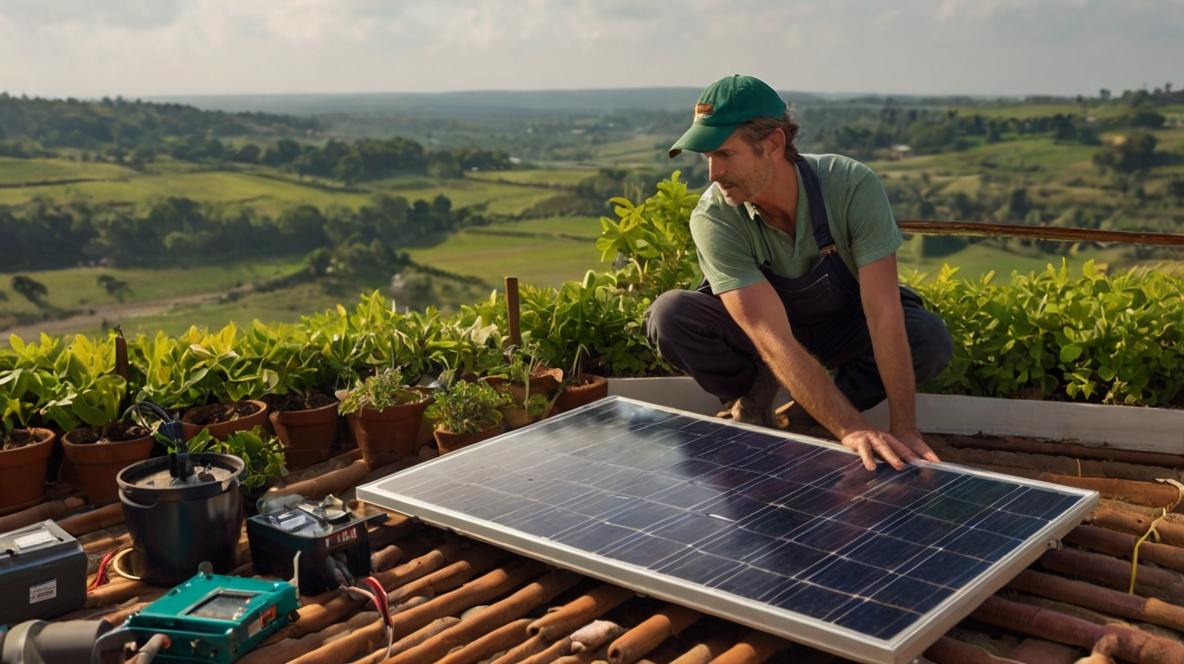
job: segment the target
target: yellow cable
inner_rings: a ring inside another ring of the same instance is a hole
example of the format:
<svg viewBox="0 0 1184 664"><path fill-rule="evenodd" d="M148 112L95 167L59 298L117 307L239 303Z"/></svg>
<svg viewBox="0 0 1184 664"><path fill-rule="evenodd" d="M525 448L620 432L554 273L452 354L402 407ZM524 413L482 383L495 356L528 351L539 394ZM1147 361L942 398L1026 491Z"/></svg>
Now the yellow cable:
<svg viewBox="0 0 1184 664"><path fill-rule="evenodd" d="M1132 554L1132 562L1130 582L1128 593L1133 595L1135 590L1139 548L1148 537L1154 533L1157 542L1161 539L1156 526L1184 500L1184 484L1172 479L1158 479L1157 481L1170 484L1177 488L1177 496L1175 501L1169 506L1164 507L1161 516L1152 521L1146 533L1136 541Z"/></svg>
<svg viewBox="0 0 1184 664"><path fill-rule="evenodd" d="M1151 526L1147 527L1147 531L1134 544L1134 549L1131 555L1131 587L1127 589L1126 593L1134 595L1134 577L1139 571L1139 549L1152 533L1156 534L1156 541L1159 541L1159 534L1156 528L1168 513L1166 507L1162 516L1151 522Z"/></svg>

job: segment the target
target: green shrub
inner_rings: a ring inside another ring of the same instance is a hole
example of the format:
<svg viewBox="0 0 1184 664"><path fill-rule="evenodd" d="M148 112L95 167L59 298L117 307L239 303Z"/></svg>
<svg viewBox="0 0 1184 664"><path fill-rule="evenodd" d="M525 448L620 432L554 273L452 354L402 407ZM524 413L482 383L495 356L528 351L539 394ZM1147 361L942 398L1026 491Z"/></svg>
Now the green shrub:
<svg viewBox="0 0 1184 664"><path fill-rule="evenodd" d="M945 266L933 284L912 283L932 308L945 320L954 340L953 358L944 373L924 388L931 392L950 392L999 397L1043 398L1154 406L1182 403L1184 380L1184 279L1155 272L1129 272L1107 278L1091 261L1084 265L1081 278L1072 278L1066 265L1026 276L1012 273L1010 286L992 285L994 272L975 282L953 278L957 270Z"/></svg>
<svg viewBox="0 0 1184 664"><path fill-rule="evenodd" d="M487 384L480 382L457 381L447 391L438 391L434 396L434 402L425 412L425 416L436 422L438 426L451 433L476 433L496 424L502 419L500 408L512 405L512 399L509 394L499 392Z"/></svg>

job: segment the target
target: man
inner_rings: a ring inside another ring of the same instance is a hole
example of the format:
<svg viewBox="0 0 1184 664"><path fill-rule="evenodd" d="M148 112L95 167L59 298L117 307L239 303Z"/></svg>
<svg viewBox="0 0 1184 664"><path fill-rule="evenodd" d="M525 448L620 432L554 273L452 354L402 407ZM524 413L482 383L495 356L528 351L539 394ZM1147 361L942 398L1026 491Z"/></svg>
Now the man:
<svg viewBox="0 0 1184 664"><path fill-rule="evenodd" d="M731 416L740 421L773 426L772 398L783 385L801 407L861 456L867 469L874 469L876 455L900 470L915 459L938 460L922 439L915 422L915 385L935 377L949 361L952 343L942 319L923 309L919 296L899 286L895 253L903 241L881 183L865 165L838 155L799 155L793 143L798 128L777 92L756 78L732 75L706 88L696 106L694 124L670 150L671 158L685 149L701 153L708 159L711 184L691 216L690 227L706 280L698 291L669 291L657 299L648 312L647 333L663 356L720 399L735 399ZM888 398L891 424L887 432L871 427L860 413ZM837 370L833 382L825 368Z"/></svg>

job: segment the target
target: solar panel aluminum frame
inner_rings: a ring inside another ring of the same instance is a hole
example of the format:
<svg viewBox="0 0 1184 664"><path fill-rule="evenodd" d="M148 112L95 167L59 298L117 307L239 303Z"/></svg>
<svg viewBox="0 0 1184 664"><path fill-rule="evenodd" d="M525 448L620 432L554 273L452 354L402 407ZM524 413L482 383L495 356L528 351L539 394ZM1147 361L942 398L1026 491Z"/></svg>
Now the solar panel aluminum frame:
<svg viewBox="0 0 1184 664"><path fill-rule="evenodd" d="M572 570L635 591L783 637L840 656L870 664L904 664L920 656L924 650L1049 549L1059 547L1061 538L1093 511L1099 501L1097 492L1061 486L944 463L920 462L931 467L1085 498L1059 518L1024 540L1022 544L964 585L892 639L880 639L823 621L602 556L409 497L384 489L382 485L432 464L441 464L469 455L480 454L482 449L514 437L521 428L357 488L357 498L561 568ZM714 418L617 396L613 396L547 420L555 424L562 418L575 418L584 411L603 406L614 400L703 420ZM727 425L856 454L834 442L735 422Z"/></svg>

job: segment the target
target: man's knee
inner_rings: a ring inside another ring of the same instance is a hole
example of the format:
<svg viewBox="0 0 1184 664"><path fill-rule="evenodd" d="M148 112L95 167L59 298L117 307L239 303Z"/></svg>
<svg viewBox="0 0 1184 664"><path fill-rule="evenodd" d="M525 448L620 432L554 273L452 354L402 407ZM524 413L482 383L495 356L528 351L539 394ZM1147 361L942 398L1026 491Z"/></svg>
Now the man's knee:
<svg viewBox="0 0 1184 664"><path fill-rule="evenodd" d="M908 311L908 332L917 384L922 384L936 378L948 364L952 355L952 338L943 320L934 313L923 310Z"/></svg>
<svg viewBox="0 0 1184 664"><path fill-rule="evenodd" d="M683 335L689 321L704 319L702 298L710 298L711 296L694 291L682 290L670 290L660 295L647 309L644 315L646 335L655 346L661 348L659 340ZM706 321L699 320L700 325Z"/></svg>

